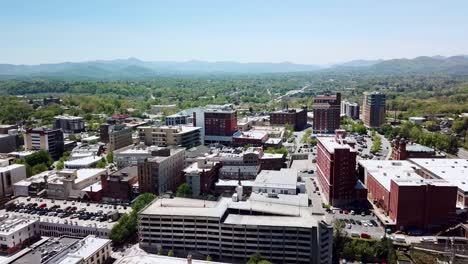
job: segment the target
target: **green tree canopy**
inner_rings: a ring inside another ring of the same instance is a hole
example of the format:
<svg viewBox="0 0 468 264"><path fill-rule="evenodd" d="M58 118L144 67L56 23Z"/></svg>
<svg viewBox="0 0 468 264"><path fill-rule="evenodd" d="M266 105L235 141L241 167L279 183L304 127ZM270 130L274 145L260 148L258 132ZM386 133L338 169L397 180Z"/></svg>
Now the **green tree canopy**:
<svg viewBox="0 0 468 264"><path fill-rule="evenodd" d="M191 187L187 183L183 183L177 188L176 195L178 197L191 197L192 193Z"/></svg>

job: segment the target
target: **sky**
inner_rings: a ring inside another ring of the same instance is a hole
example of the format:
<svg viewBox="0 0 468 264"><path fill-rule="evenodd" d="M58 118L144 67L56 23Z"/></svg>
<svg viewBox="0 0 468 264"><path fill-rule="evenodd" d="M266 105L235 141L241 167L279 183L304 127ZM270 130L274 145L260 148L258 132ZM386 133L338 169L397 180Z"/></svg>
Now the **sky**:
<svg viewBox="0 0 468 264"><path fill-rule="evenodd" d="M154 1L84 0L75 1L51 0L0 0L0 63L25 64L53 63L71 61L108 60L133 57L148 61L184 61L191 60L257 62L288 62L308 64L330 64L359 59L384 59L439 55L450 56L468 53L468 1L402 0L383 1L371 0L280 0L238 0L234 1L222 0L180 0Z"/></svg>

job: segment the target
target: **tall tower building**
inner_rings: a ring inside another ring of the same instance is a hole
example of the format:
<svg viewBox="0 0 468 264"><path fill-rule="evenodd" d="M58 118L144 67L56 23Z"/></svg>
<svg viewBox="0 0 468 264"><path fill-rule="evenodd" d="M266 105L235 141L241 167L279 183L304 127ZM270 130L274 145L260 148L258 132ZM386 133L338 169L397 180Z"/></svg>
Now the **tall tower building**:
<svg viewBox="0 0 468 264"><path fill-rule="evenodd" d="M314 118L313 125L313 129L315 133L334 133L334 131L340 127L340 116L341 96L340 92L335 95L319 95L314 99L313 110Z"/></svg>
<svg viewBox="0 0 468 264"><path fill-rule="evenodd" d="M370 128L379 127L385 122L386 102L386 95L379 92L373 91L375 92L364 92L363 109L363 119L365 126Z"/></svg>

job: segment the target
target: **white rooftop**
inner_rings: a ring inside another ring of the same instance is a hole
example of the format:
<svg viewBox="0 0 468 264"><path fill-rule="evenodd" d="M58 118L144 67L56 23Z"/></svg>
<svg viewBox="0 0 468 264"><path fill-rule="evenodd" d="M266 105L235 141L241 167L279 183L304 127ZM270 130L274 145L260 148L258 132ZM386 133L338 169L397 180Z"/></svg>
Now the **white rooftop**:
<svg viewBox="0 0 468 264"><path fill-rule="evenodd" d="M293 169L281 169L280 171L270 170L262 170L257 176L254 182L253 187L262 188L273 188L292 189L296 189L297 179L297 171Z"/></svg>
<svg viewBox="0 0 468 264"><path fill-rule="evenodd" d="M2 216L0 216L0 235L7 235L15 232L37 221L38 220L24 218L17 216L12 215L8 217Z"/></svg>
<svg viewBox="0 0 468 264"><path fill-rule="evenodd" d="M426 179L420 176L416 171L416 166L410 162L405 160L400 160L396 161L392 160L360 160L359 162L375 180L379 182L386 190L390 191L391 187L391 181L393 181L400 186L417 186L429 184L440 186L452 186L450 183L444 180L432 179Z"/></svg>
<svg viewBox="0 0 468 264"><path fill-rule="evenodd" d="M234 133L233 138L238 138L255 139L260 140L267 136L267 133L263 131L249 130L251 131L236 131L238 132Z"/></svg>
<svg viewBox="0 0 468 264"><path fill-rule="evenodd" d="M187 264L188 262L186 258L179 258L175 257L161 256L153 254L137 254L139 255L126 256L116 261L115 264L132 264L136 263L143 264ZM192 259L192 264L228 264L226 263L217 262L211 261L207 261Z"/></svg>
<svg viewBox="0 0 468 264"><path fill-rule="evenodd" d="M72 166L79 166L88 167L100 161L103 157L97 156L89 156L82 158L64 162L65 167Z"/></svg>
<svg viewBox="0 0 468 264"><path fill-rule="evenodd" d="M349 145L345 143L347 139L345 139L340 142L338 142L335 138L335 136L331 136L329 137L317 137L317 139L326 149L329 153L334 153L334 150L337 149L348 149L351 151L357 151Z"/></svg>
<svg viewBox="0 0 468 264"><path fill-rule="evenodd" d="M0 173L6 172L8 171L22 167L24 167L24 165L20 164L13 164L8 166L2 167L0 167Z"/></svg>
<svg viewBox="0 0 468 264"><path fill-rule="evenodd" d="M111 240L107 239L97 238L93 236L87 236L87 237L80 241L81 245L76 250L71 252L67 254L66 258L59 262L61 264L67 264L78 263L74 261L81 258L85 260L93 255L98 250L106 245L106 244L111 243Z"/></svg>
<svg viewBox="0 0 468 264"><path fill-rule="evenodd" d="M446 180L456 186L461 190L468 193L468 160L464 159L410 159L409 161L428 171L435 177Z"/></svg>

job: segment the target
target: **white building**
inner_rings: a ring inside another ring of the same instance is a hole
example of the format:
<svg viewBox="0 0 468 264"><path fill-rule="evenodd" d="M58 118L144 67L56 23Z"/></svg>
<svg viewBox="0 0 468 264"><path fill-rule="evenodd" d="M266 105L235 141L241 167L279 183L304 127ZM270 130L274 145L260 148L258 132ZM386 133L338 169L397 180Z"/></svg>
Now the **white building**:
<svg viewBox="0 0 468 264"><path fill-rule="evenodd" d="M153 152L163 149L161 147L153 146L148 146L141 144L137 146L132 145L113 151L114 157L114 161L119 169L133 165L136 165L140 162L142 162L146 159L152 157Z"/></svg>
<svg viewBox="0 0 468 264"><path fill-rule="evenodd" d="M15 256L10 263L18 263L39 264L43 263L66 264L104 264L110 256L111 250L111 240L99 238L90 235L82 239L71 236L63 236L59 238L51 238L41 241L37 246L29 248L17 256Z"/></svg>
<svg viewBox="0 0 468 264"><path fill-rule="evenodd" d="M1 198L13 195L14 194L14 190L13 185L18 182L22 180L26 179L26 169L24 165L18 164L13 164L8 166L2 167L0 167L0 196Z"/></svg>
<svg viewBox="0 0 468 264"><path fill-rule="evenodd" d="M280 171L268 170L262 170L257 176L253 184L252 191L256 193L266 193L270 195L284 194L288 194L295 195L297 192L297 171L293 169L281 169Z"/></svg>
<svg viewBox="0 0 468 264"><path fill-rule="evenodd" d="M408 121L409 119L409 123L410 122L414 124L421 124L426 121L426 118L424 117L409 117Z"/></svg>
<svg viewBox="0 0 468 264"><path fill-rule="evenodd" d="M11 254L21 249L29 244L39 237L40 237L40 233L39 224L38 220L32 219L28 219L18 216L8 216L2 215L0 218L0 252L8 254Z"/></svg>
<svg viewBox="0 0 468 264"><path fill-rule="evenodd" d="M89 156L83 158L66 161L64 163L64 167L67 169L75 169L90 168L95 167L95 166L99 161L103 159L103 157L99 156Z"/></svg>

